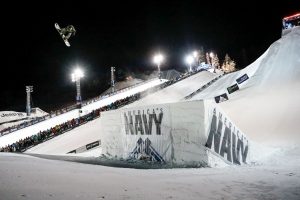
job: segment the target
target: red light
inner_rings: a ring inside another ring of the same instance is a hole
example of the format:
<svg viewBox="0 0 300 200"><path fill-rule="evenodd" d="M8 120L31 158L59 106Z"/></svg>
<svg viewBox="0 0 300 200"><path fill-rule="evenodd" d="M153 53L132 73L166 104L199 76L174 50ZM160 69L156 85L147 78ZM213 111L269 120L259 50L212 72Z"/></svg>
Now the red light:
<svg viewBox="0 0 300 200"><path fill-rule="evenodd" d="M298 18L299 17L300 19L300 13L296 13L296 14L282 18L285 20L289 20L294 18Z"/></svg>

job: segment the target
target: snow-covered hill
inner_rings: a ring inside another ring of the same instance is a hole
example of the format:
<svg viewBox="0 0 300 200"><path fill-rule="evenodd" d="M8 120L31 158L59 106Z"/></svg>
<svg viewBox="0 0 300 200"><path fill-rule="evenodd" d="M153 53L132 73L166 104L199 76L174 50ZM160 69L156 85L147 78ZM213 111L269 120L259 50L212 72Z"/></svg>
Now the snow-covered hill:
<svg viewBox="0 0 300 200"><path fill-rule="evenodd" d="M190 100L195 100L212 98L226 92L228 87L236 83L236 79L247 73L250 78L243 83L238 85L241 89L229 95L229 100L219 104L238 126L253 140L261 143L274 146L283 145L287 146L294 145L299 145L300 137L300 123L300 91L300 27L295 27L292 32L272 44L266 52L256 61L245 69L228 75L222 78L210 87Z"/></svg>

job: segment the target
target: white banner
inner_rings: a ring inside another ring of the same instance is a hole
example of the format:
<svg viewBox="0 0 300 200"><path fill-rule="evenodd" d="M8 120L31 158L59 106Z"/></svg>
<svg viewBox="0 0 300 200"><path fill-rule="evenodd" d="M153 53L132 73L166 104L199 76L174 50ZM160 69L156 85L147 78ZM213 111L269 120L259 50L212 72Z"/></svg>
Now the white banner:
<svg viewBox="0 0 300 200"><path fill-rule="evenodd" d="M164 105L156 105L158 106L153 106L130 109L124 109L121 114L122 126L122 133L125 140L123 141L124 147L124 157L130 158L143 159L148 159L153 161L164 162L169 158L171 142L170 137L171 126L170 117L170 110L168 106Z"/></svg>
<svg viewBox="0 0 300 200"><path fill-rule="evenodd" d="M215 106L211 106L209 109L209 114L210 122L207 135L208 135L207 141L205 146L222 156L223 158L232 163L237 164L247 163L247 157L249 145L249 142L245 135L229 118L219 107Z"/></svg>
<svg viewBox="0 0 300 200"><path fill-rule="evenodd" d="M10 122L8 121L23 119L27 117L26 114L26 113L19 112L9 111L4 111L0 112L0 123L1 123Z"/></svg>

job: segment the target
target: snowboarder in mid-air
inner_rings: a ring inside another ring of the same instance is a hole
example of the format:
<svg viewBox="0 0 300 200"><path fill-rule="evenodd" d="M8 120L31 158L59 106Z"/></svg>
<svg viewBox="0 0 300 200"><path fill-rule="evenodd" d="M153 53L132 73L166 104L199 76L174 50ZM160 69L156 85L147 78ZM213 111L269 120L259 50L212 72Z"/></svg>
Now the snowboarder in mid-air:
<svg viewBox="0 0 300 200"><path fill-rule="evenodd" d="M76 31L73 25L68 25L68 26L64 28L59 28L61 27L57 24L59 23L55 23L55 26L56 30L57 30L64 41L67 47L68 46L69 48L70 44L68 40L70 37L75 35Z"/></svg>

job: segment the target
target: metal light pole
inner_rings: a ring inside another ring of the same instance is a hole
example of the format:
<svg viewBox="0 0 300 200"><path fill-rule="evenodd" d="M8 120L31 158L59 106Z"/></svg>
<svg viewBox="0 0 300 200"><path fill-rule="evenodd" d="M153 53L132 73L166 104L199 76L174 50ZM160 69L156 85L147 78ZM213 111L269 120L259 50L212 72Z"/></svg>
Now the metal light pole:
<svg viewBox="0 0 300 200"><path fill-rule="evenodd" d="M114 73L115 71L115 67L111 67L111 82L112 92L115 92L115 77Z"/></svg>
<svg viewBox="0 0 300 200"><path fill-rule="evenodd" d="M211 59L211 65L214 70L214 72L216 72L215 68L214 64L215 66L214 60L214 56L215 56L213 52L212 51L209 55Z"/></svg>
<svg viewBox="0 0 300 200"><path fill-rule="evenodd" d="M196 61L196 65L199 66L200 65L199 60L199 55L197 50L196 49L193 53L193 57L194 57Z"/></svg>
<svg viewBox="0 0 300 200"><path fill-rule="evenodd" d="M82 102L80 87L80 80L83 76L84 78L84 76L83 72L79 69L76 69L72 75L71 74L72 78L72 82L76 82L76 92L77 90L76 101L78 106L81 107L81 100Z"/></svg>
<svg viewBox="0 0 300 200"><path fill-rule="evenodd" d="M193 56L189 55L187 56L186 57L186 62L189 66L189 72L192 72L192 64L194 61L194 60Z"/></svg>
<svg viewBox="0 0 300 200"><path fill-rule="evenodd" d="M33 86L26 86L27 99L26 103L27 101L26 106L26 112L28 117L30 116L31 112L31 105L30 101L31 97L30 99L31 95L31 92L33 92Z"/></svg>
<svg viewBox="0 0 300 200"><path fill-rule="evenodd" d="M158 54L154 56L153 60L156 65L157 63L158 71L158 77L160 80L161 76L160 65L161 63L164 59L163 55L159 54Z"/></svg>

